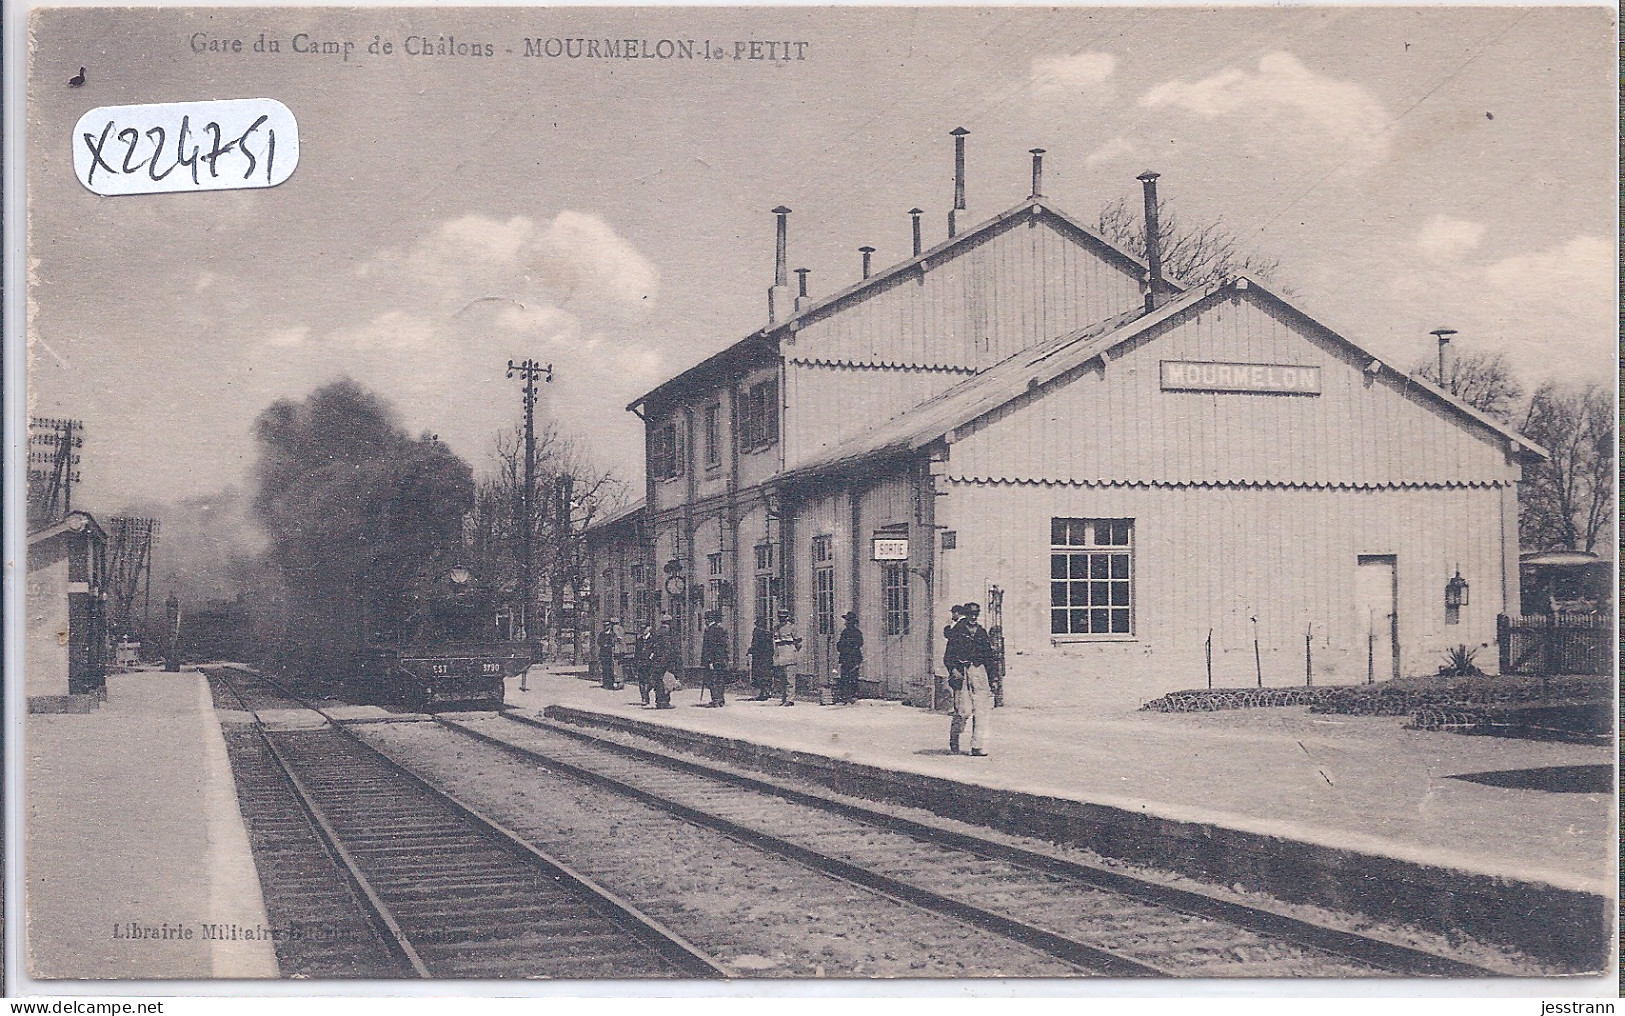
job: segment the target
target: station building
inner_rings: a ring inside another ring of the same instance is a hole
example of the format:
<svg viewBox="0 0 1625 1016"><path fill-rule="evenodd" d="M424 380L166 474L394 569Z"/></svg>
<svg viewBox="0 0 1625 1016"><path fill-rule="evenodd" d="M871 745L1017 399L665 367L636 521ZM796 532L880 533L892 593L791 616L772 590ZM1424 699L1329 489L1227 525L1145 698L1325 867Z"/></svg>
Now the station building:
<svg viewBox="0 0 1625 1016"><path fill-rule="evenodd" d="M27 574L26 597L27 631L24 683L31 711L85 710L105 697L107 663L106 612L106 533L90 514L73 510L59 522L30 533L27 538Z"/></svg>
<svg viewBox="0 0 1625 1016"><path fill-rule="evenodd" d="M1148 217L1148 263L1113 245L1041 195L1038 153L1031 196L966 230L962 177L947 240L824 299L790 298L786 252L788 209L778 208L778 248L767 324L633 402L646 427L646 499L586 535L600 617L671 612L695 667L703 611L718 608L742 651L755 621L787 608L806 639L798 680L804 692L830 682L841 615L855 610L866 638L863 693L930 705L941 700L941 631L952 605L975 600L1004 649L1008 705L1127 706L1182 688L1354 683L1436 671L1449 647L1468 645L1493 669L1497 615L1520 612L1516 488L1522 465L1545 455L1534 443L1430 384L1396 369L1248 277L1193 289L1161 275L1154 215ZM1148 208L1155 206L1156 174L1144 175Z"/></svg>

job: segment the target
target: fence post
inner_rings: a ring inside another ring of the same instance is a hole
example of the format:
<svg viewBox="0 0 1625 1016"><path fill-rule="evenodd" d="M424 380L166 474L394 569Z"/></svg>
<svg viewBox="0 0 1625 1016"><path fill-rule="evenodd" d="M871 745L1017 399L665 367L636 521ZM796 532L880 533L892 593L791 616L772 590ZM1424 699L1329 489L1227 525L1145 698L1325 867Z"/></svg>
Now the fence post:
<svg viewBox="0 0 1625 1016"><path fill-rule="evenodd" d="M1312 623L1306 628L1305 643L1306 665L1306 688L1312 688L1312 649L1311 645L1312 633Z"/></svg>
<svg viewBox="0 0 1625 1016"><path fill-rule="evenodd" d="M1263 688L1261 665L1260 645L1258 636L1257 621L1256 616L1251 619L1253 624L1254 634L1255 666L1257 677L1257 687Z"/></svg>
<svg viewBox="0 0 1625 1016"><path fill-rule="evenodd" d="M1511 645L1511 621L1508 615L1502 613L1497 616L1497 631L1499 662L1499 672L1504 675L1508 674L1512 668Z"/></svg>

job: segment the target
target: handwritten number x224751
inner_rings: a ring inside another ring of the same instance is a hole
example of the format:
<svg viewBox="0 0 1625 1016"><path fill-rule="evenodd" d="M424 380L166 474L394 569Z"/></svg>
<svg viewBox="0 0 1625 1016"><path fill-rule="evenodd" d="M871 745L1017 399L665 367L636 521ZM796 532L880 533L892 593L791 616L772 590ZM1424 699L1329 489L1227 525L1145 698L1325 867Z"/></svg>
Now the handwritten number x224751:
<svg viewBox="0 0 1625 1016"><path fill-rule="evenodd" d="M222 144L224 134L219 124L211 121L203 125L203 132L212 135L212 143L206 151L194 141L189 117L183 117L175 138L170 164L160 172L159 165L166 152L166 132L163 126L154 126L143 132L135 127L125 127L117 132L117 141L125 146L124 156L117 169L104 160L104 155L115 121L109 119L98 137L88 132L81 135L90 152L91 164L86 183L94 183L98 168L109 172L138 173L144 168L152 182L163 182L176 168L189 167L193 186L201 184L199 167L205 165L209 178L219 178L221 157L236 152L245 164L241 176L241 180L250 180L262 161L249 144L251 136L259 132L269 118L262 115L237 137ZM274 170L276 137L274 128L264 132L263 162L266 179L270 179Z"/></svg>
<svg viewBox="0 0 1625 1016"><path fill-rule="evenodd" d="M86 113L75 127L74 165L82 185L98 194L109 195L273 187L287 179L298 160L298 127L287 107L275 100L251 99L100 108Z"/></svg>

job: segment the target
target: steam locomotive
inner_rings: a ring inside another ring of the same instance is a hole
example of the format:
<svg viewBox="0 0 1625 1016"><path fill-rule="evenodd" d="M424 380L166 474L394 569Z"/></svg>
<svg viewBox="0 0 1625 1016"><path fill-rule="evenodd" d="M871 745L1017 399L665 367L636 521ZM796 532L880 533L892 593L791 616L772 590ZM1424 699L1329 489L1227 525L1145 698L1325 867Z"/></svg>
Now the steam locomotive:
<svg viewBox="0 0 1625 1016"><path fill-rule="evenodd" d="M414 592L415 609L408 620L411 636L402 640L377 637L368 645L363 669L364 698L377 704L423 712L452 707L495 709L504 705L504 679L519 674L533 662L528 644L498 639L494 591L465 567L457 565L422 583Z"/></svg>

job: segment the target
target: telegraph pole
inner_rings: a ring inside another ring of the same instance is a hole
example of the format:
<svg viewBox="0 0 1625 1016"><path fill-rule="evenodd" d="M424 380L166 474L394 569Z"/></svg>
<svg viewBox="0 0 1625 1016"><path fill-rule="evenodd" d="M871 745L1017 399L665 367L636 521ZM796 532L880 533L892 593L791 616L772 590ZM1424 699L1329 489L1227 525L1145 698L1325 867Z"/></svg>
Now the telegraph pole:
<svg viewBox="0 0 1625 1016"><path fill-rule="evenodd" d="M523 378L523 401L525 412L525 438L523 480L519 508L521 521L522 553L520 565L521 599L519 614L519 639L529 642L529 612L533 590L533 544L535 516L532 501L534 490L535 448L534 411L538 395L537 379L551 383L553 379L552 364L542 365L530 358L517 365L510 358L507 369L507 377L513 378L517 376Z"/></svg>

